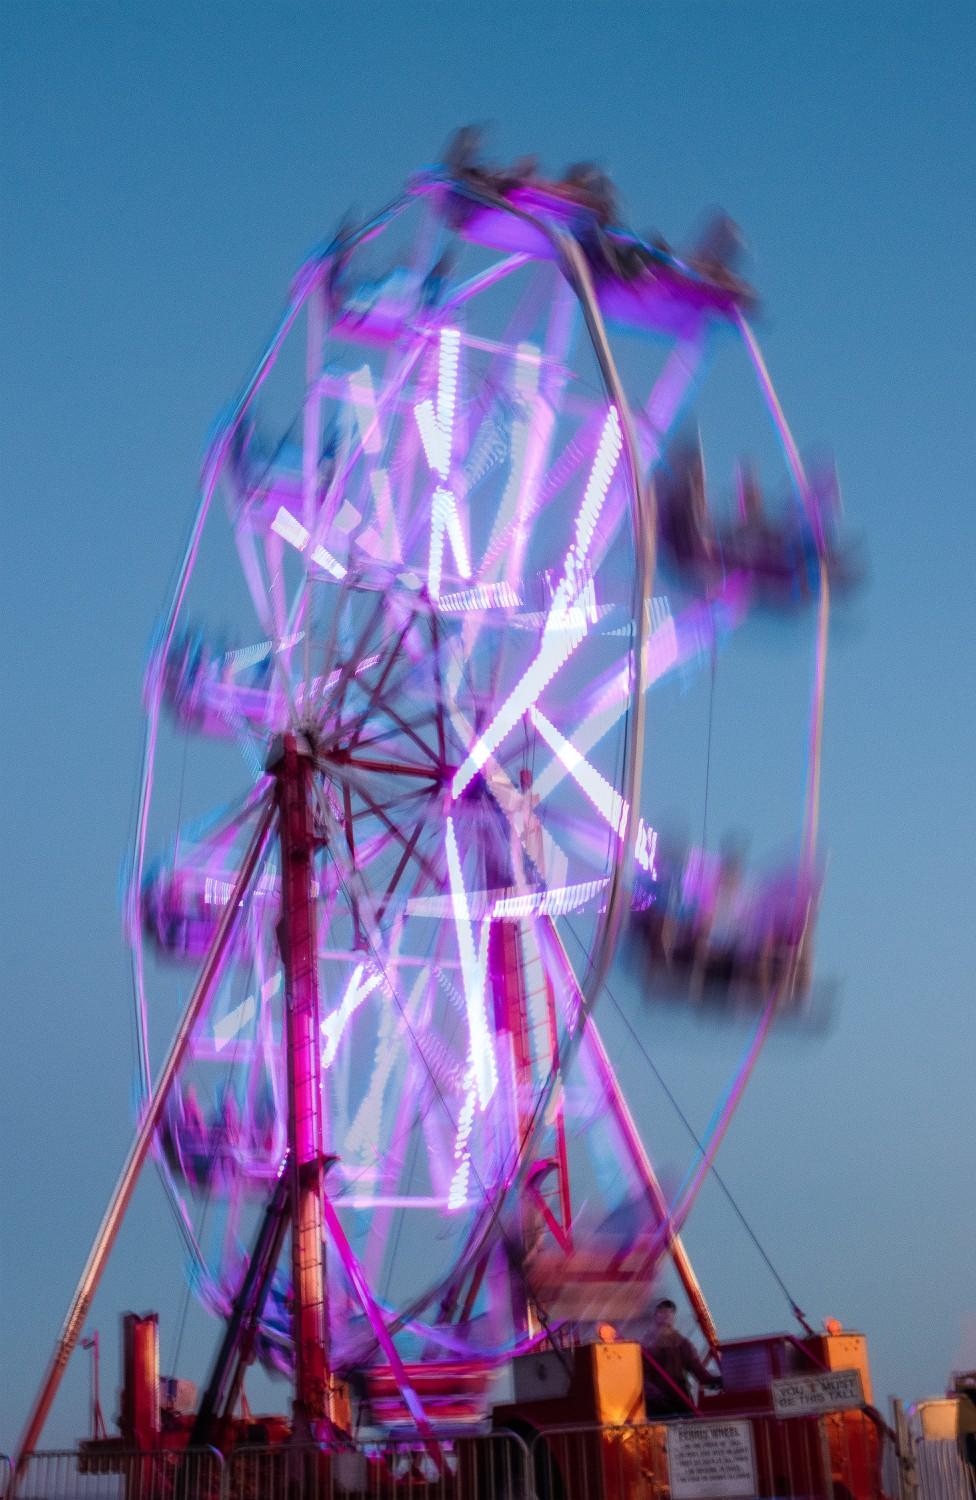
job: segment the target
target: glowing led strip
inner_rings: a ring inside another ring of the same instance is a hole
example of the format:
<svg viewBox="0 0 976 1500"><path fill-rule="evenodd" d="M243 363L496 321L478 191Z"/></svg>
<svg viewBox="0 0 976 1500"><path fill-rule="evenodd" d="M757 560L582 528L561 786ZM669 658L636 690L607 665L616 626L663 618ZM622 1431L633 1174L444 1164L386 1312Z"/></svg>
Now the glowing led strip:
<svg viewBox="0 0 976 1500"><path fill-rule="evenodd" d="M450 466L457 387L460 340L459 329L443 328L440 333L437 400L437 408L428 398L414 406L415 417L429 465L443 480L447 480Z"/></svg>
<svg viewBox="0 0 976 1500"><path fill-rule="evenodd" d="M507 608L519 606L522 601L518 594L505 580L501 582L478 584L469 589L439 597L437 601L438 610L442 612L457 613L482 610L495 607Z"/></svg>
<svg viewBox="0 0 976 1500"><path fill-rule="evenodd" d="M439 485L434 491L431 503L431 532L428 565L428 591L432 600L439 599L444 547L445 532L451 543L459 572L463 578L471 578L472 569L460 517L453 493Z"/></svg>
<svg viewBox="0 0 976 1500"><path fill-rule="evenodd" d="M476 1096L475 1067L472 1059L465 1076L465 1097L459 1115L454 1150L454 1155L457 1165L449 1187L447 1203L448 1210L454 1210L463 1206L467 1198L471 1162L469 1144L475 1114Z"/></svg>
<svg viewBox="0 0 976 1500"><path fill-rule="evenodd" d="M561 915L577 909L596 897L607 887L608 879L602 879L548 890L524 892L498 899L493 906L492 915L494 919L520 919L531 914L552 915Z"/></svg>
<svg viewBox="0 0 976 1500"><path fill-rule="evenodd" d="M282 652L289 650L304 639L304 631L301 631L278 642L266 640L249 647L244 647L225 653L221 659L222 664L230 664L230 674L234 675L263 660L273 651Z"/></svg>
<svg viewBox="0 0 976 1500"><path fill-rule="evenodd" d="M559 914L586 903L606 885L606 878L594 881L522 892L514 886L504 888L505 894L499 894L497 890L474 890L457 899L447 895L410 898L406 904L406 916L454 920L465 911L473 921L488 916L500 919L519 917L535 912L546 914Z"/></svg>
<svg viewBox="0 0 976 1500"><path fill-rule="evenodd" d="M282 505L271 523L271 529L301 553L308 549L311 538L310 531ZM311 549L311 560L338 580L344 579L347 569L323 546L318 544Z"/></svg>
<svg viewBox="0 0 976 1500"><path fill-rule="evenodd" d="M205 906L222 906L227 904L234 889L234 882L205 875L203 885L203 898ZM280 888L277 878L272 875L264 875L256 882L255 889L256 893L278 895ZM313 880L312 893L317 896L319 892L318 883Z"/></svg>
<svg viewBox="0 0 976 1500"><path fill-rule="evenodd" d="M458 706L458 698L465 668L462 654L455 639L447 643L445 678L450 720L461 744L471 743L474 736L473 726ZM485 778L493 797L505 814L514 833L521 839L521 834L514 821L518 811L525 805L523 795L506 771L490 756L485 767ZM557 887L565 881L569 862L566 854L557 843L549 830L543 827L544 876L551 887Z"/></svg>
<svg viewBox="0 0 976 1500"><path fill-rule="evenodd" d="M544 629L542 642L537 656L483 734L475 741L467 758L455 775L452 785L452 797L458 797L523 716L537 701L543 690L583 639L588 629L587 613L577 603L588 580L585 575L586 556L616 467L622 444L620 424L616 409L611 406L605 422L582 503L576 518L574 540L565 559L563 576L556 590Z"/></svg>
<svg viewBox="0 0 976 1500"><path fill-rule="evenodd" d="M431 501L431 529L428 565L428 590L431 598L436 600L440 592L445 533L450 541L461 577L470 578L472 571L465 537L455 496L446 485L450 469L457 393L460 335L457 329L445 328L440 331L437 397L437 406L427 399L414 405L414 415L429 467L444 483L436 486Z"/></svg>

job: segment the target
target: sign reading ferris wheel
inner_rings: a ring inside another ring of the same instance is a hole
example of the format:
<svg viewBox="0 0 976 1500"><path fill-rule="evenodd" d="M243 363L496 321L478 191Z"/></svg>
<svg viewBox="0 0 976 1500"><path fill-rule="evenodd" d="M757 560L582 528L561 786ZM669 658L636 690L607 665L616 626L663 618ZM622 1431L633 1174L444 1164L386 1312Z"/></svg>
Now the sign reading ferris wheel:
<svg viewBox="0 0 976 1500"><path fill-rule="evenodd" d="M679 1422L667 1424L667 1449L671 1500L744 1500L757 1494L756 1477L751 1424L747 1420Z"/></svg>

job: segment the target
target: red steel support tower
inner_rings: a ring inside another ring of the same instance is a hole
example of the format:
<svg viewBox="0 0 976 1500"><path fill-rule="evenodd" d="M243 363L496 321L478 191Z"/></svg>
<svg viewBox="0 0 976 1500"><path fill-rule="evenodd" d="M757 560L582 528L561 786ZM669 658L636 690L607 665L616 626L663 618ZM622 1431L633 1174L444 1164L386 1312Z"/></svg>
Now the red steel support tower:
<svg viewBox="0 0 976 1500"><path fill-rule="evenodd" d="M281 864L281 912L279 939L285 976L292 1226L293 1324L296 1366L295 1383L295 1423L312 1423L331 1417L328 1354L328 1315L324 1259L322 1197L326 1163L323 1151L319 1004L313 855L318 839L315 831L312 788L313 754L304 738L286 733L280 757L269 768L276 778Z"/></svg>

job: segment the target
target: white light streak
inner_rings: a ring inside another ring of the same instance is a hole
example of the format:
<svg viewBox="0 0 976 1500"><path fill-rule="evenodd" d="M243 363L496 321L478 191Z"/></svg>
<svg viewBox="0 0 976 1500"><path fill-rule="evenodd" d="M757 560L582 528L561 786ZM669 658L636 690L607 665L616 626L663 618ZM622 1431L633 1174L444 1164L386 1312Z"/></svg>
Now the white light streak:
<svg viewBox="0 0 976 1500"><path fill-rule="evenodd" d="M234 889L234 882L230 880L222 880L207 875L204 879L204 906L224 906L229 901ZM255 888L256 893L262 895L278 895L279 887L276 877L264 874L257 882ZM313 882L313 894L318 895L317 883Z"/></svg>
<svg viewBox="0 0 976 1500"><path fill-rule="evenodd" d="M282 505L271 523L271 529L300 552L305 552L311 540L310 534L306 527ZM311 559L315 564L339 580L345 577L346 569L324 546L317 544L312 551Z"/></svg>
<svg viewBox="0 0 976 1500"><path fill-rule="evenodd" d="M619 832L625 817L627 805L613 787L536 707L529 710L531 721L540 734L606 821L615 832Z"/></svg>
<svg viewBox="0 0 976 1500"><path fill-rule="evenodd" d="M458 329L444 328L440 333L437 396L436 408L429 398L414 406L414 414L429 467L442 481L447 482L450 470L457 391L460 337ZM470 578L472 571L464 532L455 497L451 490L440 484L434 490L431 502L431 533L428 566L428 590L432 599L437 599L440 591L445 531L450 541L461 577Z"/></svg>
<svg viewBox="0 0 976 1500"><path fill-rule="evenodd" d="M326 1040L321 1055L322 1066L326 1068L333 1062L348 1021L363 1002L382 982L382 975L374 969L364 975L365 966L361 963L356 965L345 994L338 1008L325 1017L321 1024L321 1031Z"/></svg>
<svg viewBox="0 0 976 1500"><path fill-rule="evenodd" d="M468 1183L470 1174L470 1157L465 1154L460 1162L450 1185L447 1202L447 1207L450 1212L464 1206L467 1200Z"/></svg>
<svg viewBox="0 0 976 1500"><path fill-rule="evenodd" d="M522 602L520 597L507 581L479 584L469 589L439 597L437 601L438 610L442 612L457 613L482 610L496 607L507 608L519 606Z"/></svg>
<svg viewBox="0 0 976 1500"><path fill-rule="evenodd" d="M586 628L582 621L573 628L546 629L538 655L485 731L474 743L467 758L455 775L451 788L453 797L457 798L487 762L525 713L535 702L584 637Z"/></svg>
<svg viewBox="0 0 976 1500"><path fill-rule="evenodd" d="M319 544L311 552L312 561L339 580L346 576L346 569L325 547Z"/></svg>
<svg viewBox="0 0 976 1500"><path fill-rule="evenodd" d="M533 708L530 713L533 724L593 805L616 834L620 835L626 819L628 805L610 784L538 709ZM638 816L635 845L636 860L642 869L653 875L658 833Z"/></svg>
<svg viewBox="0 0 976 1500"><path fill-rule="evenodd" d="M626 662L602 691L596 704L574 731L574 746L584 754L603 738L622 717L630 701L632 679ZM680 653L676 623L670 612L668 600L662 597L652 599L648 613L653 632L646 644L645 667L645 691L671 669L679 659ZM535 776L534 786L541 800L549 795L563 778L567 770L559 757L555 758ZM631 635L628 627L622 634Z"/></svg>
<svg viewBox="0 0 976 1500"><path fill-rule="evenodd" d="M493 918L500 920L520 919L531 914L552 915L561 915L585 905L603 892L608 884L607 877L598 880L534 892L524 892L500 898L495 902L492 913Z"/></svg>
<svg viewBox="0 0 976 1500"><path fill-rule="evenodd" d="M465 1098L459 1114L454 1151L455 1159L458 1163L449 1188L447 1207L451 1211L461 1207L466 1203L470 1173L470 1159L469 1142L475 1114L476 1094L475 1072L473 1061L469 1061L465 1076Z"/></svg>
<svg viewBox="0 0 976 1500"><path fill-rule="evenodd" d="M215 1049L218 1053L222 1051L255 1015L257 1007L255 995L249 995L245 1000L214 1025L214 1035ZM263 1002L272 998L280 991L282 984L282 974L279 970L261 987L261 998Z"/></svg>
<svg viewBox="0 0 976 1500"><path fill-rule="evenodd" d="M434 491L431 504L431 535L428 566L428 590L431 598L435 601L439 598L445 533L450 541L460 574L464 578L470 578L472 571L465 537L455 498L450 490L437 486Z"/></svg>
<svg viewBox="0 0 976 1500"><path fill-rule="evenodd" d="M214 1025L214 1039L217 1051L221 1052L255 1015L257 1007L255 997L251 995Z"/></svg>
<svg viewBox="0 0 976 1500"><path fill-rule="evenodd" d="M443 328L440 333L437 398L437 407L428 399L416 404L414 409L415 417L429 466L444 480L448 478L452 445L457 386L460 339L459 329Z"/></svg>
<svg viewBox="0 0 976 1500"><path fill-rule="evenodd" d="M310 540L310 534L304 525L282 505L271 523L271 529L296 549L302 551L306 548Z"/></svg>
<svg viewBox="0 0 976 1500"><path fill-rule="evenodd" d="M637 835L635 843L635 858L638 865L656 881L658 877L658 872L655 864L658 838L657 830L646 824L641 817L638 823Z"/></svg>
<svg viewBox="0 0 976 1500"><path fill-rule="evenodd" d="M543 690L584 638L588 628L587 609L578 603L589 580L586 575L586 558L623 444L617 409L609 408L576 522L574 539L565 559L562 579L556 589L543 632L543 637L537 656L482 735L475 742L452 782L452 797L458 797L523 716L538 700Z"/></svg>
<svg viewBox="0 0 976 1500"><path fill-rule="evenodd" d="M455 918L458 949L462 967L472 1062L479 1103L483 1109L488 1105L497 1085L497 1069L487 1021L485 999L485 966L476 952L473 932L469 915L453 821L449 816L446 821L446 848L450 887L456 903Z"/></svg>
<svg viewBox="0 0 976 1500"><path fill-rule="evenodd" d="M588 553L593 534L615 470L622 444L621 427L616 409L611 407L605 422L582 504L576 520L575 540L566 561L567 574L573 561L577 567L582 565Z"/></svg>

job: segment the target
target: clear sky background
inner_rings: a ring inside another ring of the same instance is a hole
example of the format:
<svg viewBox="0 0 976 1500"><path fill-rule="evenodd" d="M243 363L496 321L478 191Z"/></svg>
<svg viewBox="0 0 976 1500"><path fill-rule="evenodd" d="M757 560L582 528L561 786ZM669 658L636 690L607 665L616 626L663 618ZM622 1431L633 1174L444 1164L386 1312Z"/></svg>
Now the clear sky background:
<svg viewBox="0 0 976 1500"><path fill-rule="evenodd" d="M256 356L300 259L353 205L364 212L387 201L462 121L491 119L500 159L535 150L551 169L590 156L613 172L632 225L659 227L677 244L715 202L744 225L764 305L759 333L800 444L828 443L837 454L851 529L868 541L872 582L833 634L826 731L823 832L830 859L817 966L842 984L830 1029L781 1035L768 1048L719 1163L776 1267L813 1321L832 1314L870 1335L878 1397L938 1392L953 1365L976 1365L976 1194L972 1148L974 1083L973 879L974 243L976 12L971 4L505 4L42 4L0 3L2 220L3 782L4 879L0 1099L0 1451L12 1446L131 1134L128 961L119 941L118 872L129 834L141 732L140 687L145 651L188 525L205 432ZM161 1310L164 1365L173 1359L183 1300L179 1245L149 1173L93 1311L106 1346L106 1414L114 1415L116 1315L127 1306ZM722 1332L733 1335L789 1325L788 1307L718 1196L706 1193L687 1237ZM674 1016L644 1019L646 1044L701 1126L742 1038ZM762 774L761 751L736 758L737 687L719 668L715 713L716 792ZM86 1373L77 1355L46 1435L67 1443L85 1430ZM190 1314L179 1355L197 1376L211 1336ZM632 1055L624 1078L644 1108L652 1086Z"/></svg>

